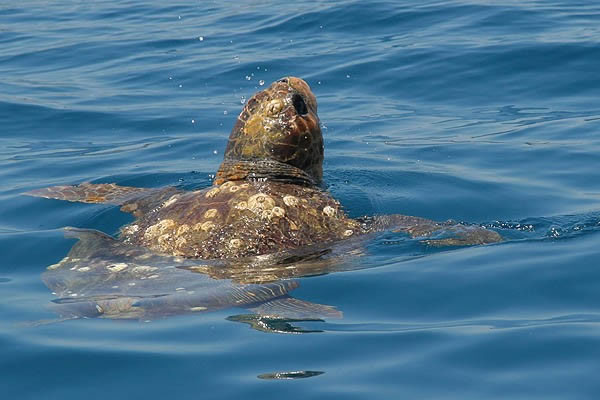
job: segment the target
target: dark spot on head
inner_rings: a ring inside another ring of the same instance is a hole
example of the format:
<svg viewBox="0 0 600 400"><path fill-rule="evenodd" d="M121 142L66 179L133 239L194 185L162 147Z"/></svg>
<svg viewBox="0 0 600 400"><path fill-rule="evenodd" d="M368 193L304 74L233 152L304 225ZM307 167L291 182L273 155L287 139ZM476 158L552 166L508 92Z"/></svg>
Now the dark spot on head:
<svg viewBox="0 0 600 400"><path fill-rule="evenodd" d="M307 114L308 112L306 104L301 96L297 94L294 94L292 98L292 102L295 109L298 114L303 116Z"/></svg>
<svg viewBox="0 0 600 400"><path fill-rule="evenodd" d="M283 78L283 79L278 80L278 82L285 83L287 84L288 83L288 79L287 78Z"/></svg>

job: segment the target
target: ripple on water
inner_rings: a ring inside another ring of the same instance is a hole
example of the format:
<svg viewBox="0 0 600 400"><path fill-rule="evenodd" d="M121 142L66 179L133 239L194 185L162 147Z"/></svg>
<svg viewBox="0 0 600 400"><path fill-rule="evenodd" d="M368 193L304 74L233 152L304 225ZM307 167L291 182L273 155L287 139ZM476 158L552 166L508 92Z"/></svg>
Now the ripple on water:
<svg viewBox="0 0 600 400"><path fill-rule="evenodd" d="M102 398L134 393L139 397L304 398L439 398L596 398L600 390L596 372L600 351L598 246L600 219L599 129L600 8L595 1L565 2L387 1L293 2L237 4L200 2L108 1L95 4L33 1L0 5L0 122L0 292L0 341L3 345L0 385L6 398L98 398L98 382L104 382ZM228 134L245 99L277 78L291 74L306 78L316 93L326 146L325 182L351 215L402 213L443 220L451 218L499 230L507 241L493 246L434 249L398 233L388 232L374 238L337 273L300 279L294 296L343 310L344 319L332 321L258 320L240 308L141 322L88 319L61 321L44 307L54 298L39 277L46 267L60 261L74 244L59 229L66 225L114 233L131 218L114 207L34 199L18 195L34 188L87 181L149 187L173 185L193 191L209 185L222 157Z"/></svg>

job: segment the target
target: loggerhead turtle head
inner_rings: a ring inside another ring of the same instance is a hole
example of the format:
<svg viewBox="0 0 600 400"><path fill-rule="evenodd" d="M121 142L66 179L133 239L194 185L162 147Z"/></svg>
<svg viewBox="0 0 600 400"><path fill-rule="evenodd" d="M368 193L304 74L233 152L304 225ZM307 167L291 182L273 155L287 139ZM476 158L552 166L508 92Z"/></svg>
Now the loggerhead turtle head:
<svg viewBox="0 0 600 400"><path fill-rule="evenodd" d="M297 176L305 176L304 180L317 185L322 180L323 140L318 117L316 98L305 81L295 77L285 77L273 83L266 89L257 93L248 100L231 132L224 156L224 161L216 175L215 183L219 184L228 180L239 180L255 177L268 179L283 176L293 179Z"/></svg>

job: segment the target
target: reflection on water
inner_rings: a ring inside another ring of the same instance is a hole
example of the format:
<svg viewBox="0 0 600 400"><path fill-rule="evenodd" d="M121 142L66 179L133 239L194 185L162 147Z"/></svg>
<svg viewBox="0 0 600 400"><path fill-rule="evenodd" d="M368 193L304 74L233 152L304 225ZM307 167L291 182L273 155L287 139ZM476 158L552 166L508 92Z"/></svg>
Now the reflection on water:
<svg viewBox="0 0 600 400"><path fill-rule="evenodd" d="M256 315L233 316L229 320L243 322L258 330L266 332L295 333L309 332L293 326L292 322L330 318L341 318L342 313L332 306L319 304L291 297L289 293L300 285L290 277L324 274L350 264L342 264L343 255L357 256L359 250L352 251L348 246L357 246L353 241L337 247L324 245L314 246L305 249L239 260L234 263L217 260L191 260L178 257L158 255L145 248L126 244L98 231L66 228L66 235L79 240L59 263L49 266L42 276L44 282L58 298L52 301L51 307L63 318L97 318L146 320L179 314L200 313L235 307L245 308Z"/></svg>

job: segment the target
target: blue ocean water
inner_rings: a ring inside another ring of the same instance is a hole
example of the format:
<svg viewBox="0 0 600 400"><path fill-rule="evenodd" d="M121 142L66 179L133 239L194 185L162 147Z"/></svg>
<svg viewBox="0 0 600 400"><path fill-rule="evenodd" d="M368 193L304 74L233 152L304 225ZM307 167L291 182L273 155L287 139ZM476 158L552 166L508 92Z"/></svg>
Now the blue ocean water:
<svg viewBox="0 0 600 400"><path fill-rule="evenodd" d="M0 310L0 392L4 398L44 399L157 398L355 398L534 399L597 398L600 388L595 372L600 365L600 73L600 6L594 1L420 1L258 2L236 4L224 2L152 1L26 1L0 3ZM97 229L113 235L132 218L113 206L70 203L22 196L25 190L87 181L146 187L175 186L191 189L208 187L223 155L228 134L246 98L286 74L306 78L317 97L326 146L325 182L351 216L396 213L481 224L500 232L507 240L497 245L433 249L399 234L386 233L370 241L350 271L300 278L294 297L339 308L343 319L297 323L307 334L266 333L226 318L247 312L240 308L140 322L87 319L40 324L57 317L46 307L54 297L39 277L46 267L63 259L75 241L64 237L62 226ZM272 377L297 377L295 371L315 371L304 379L262 379Z"/></svg>

